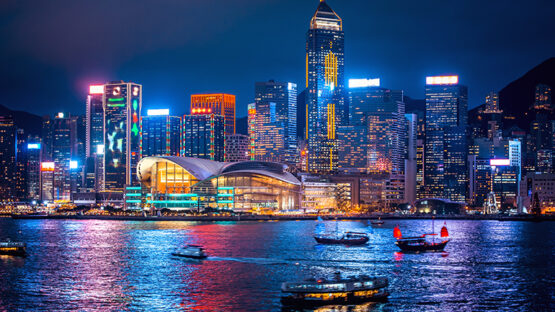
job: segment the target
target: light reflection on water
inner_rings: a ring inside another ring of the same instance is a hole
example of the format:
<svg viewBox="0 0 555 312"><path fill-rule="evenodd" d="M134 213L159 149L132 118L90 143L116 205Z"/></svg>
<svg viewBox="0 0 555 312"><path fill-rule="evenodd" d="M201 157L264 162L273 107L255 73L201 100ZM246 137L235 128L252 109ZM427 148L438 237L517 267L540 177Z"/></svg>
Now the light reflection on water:
<svg viewBox="0 0 555 312"><path fill-rule="evenodd" d="M315 221L267 222L157 222L82 220L22 220L0 219L0 238L10 237L27 241L29 255L26 259L0 256L0 310L54 310L153 311L172 310L195 311L280 311L280 284L285 281L294 281L340 271L347 275L365 274L390 277L390 297L388 302L346 307L323 307L316 311L403 311L504 310L511 311L552 310L555 297L554 251L555 231L551 223L504 222L494 221L446 221L452 240L446 247L446 253L402 254L393 243L393 227L398 223L405 237L431 231L431 220L386 221L384 225L373 228L363 221L338 221L339 230L365 231L372 238L367 246L350 247L316 245L312 237L317 225ZM187 243L202 244L210 256L206 261L192 261L171 256L171 252ZM324 224L328 231L334 231L337 223L329 221ZM439 231L444 222L435 221L435 230Z"/></svg>

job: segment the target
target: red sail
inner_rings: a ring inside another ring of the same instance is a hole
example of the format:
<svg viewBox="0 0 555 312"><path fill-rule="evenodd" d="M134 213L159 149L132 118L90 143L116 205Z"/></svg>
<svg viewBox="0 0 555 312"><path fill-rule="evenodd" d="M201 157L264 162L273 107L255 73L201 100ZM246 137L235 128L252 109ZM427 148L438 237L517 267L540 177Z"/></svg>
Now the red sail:
<svg viewBox="0 0 555 312"><path fill-rule="evenodd" d="M398 224L394 229L393 237L394 236L396 238L401 238L402 236L401 232L398 226Z"/></svg>
<svg viewBox="0 0 555 312"><path fill-rule="evenodd" d="M440 237L448 237L449 235L448 231L446 227L446 223L443 224L445 225L441 228Z"/></svg>

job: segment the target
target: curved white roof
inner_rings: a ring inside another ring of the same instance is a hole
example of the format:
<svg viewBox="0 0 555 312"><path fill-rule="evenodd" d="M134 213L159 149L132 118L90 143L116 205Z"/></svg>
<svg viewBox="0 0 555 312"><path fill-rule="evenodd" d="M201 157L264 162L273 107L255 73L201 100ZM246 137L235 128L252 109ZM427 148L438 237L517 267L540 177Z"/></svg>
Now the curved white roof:
<svg viewBox="0 0 555 312"><path fill-rule="evenodd" d="M162 161L167 161L180 166L200 181L220 175L226 175L238 173L249 173L258 174L271 177L291 184L300 185L300 181L293 175L287 171L277 172L274 170L264 170L265 164L269 169L281 167L285 169L284 165L273 163L251 161L232 163L223 163L205 159L187 157L169 156L154 156L141 159L137 167L137 174L140 181L145 182L150 180L151 167L157 162ZM236 170L231 170L235 164ZM241 167L241 164L246 165ZM248 169L250 167L253 169Z"/></svg>

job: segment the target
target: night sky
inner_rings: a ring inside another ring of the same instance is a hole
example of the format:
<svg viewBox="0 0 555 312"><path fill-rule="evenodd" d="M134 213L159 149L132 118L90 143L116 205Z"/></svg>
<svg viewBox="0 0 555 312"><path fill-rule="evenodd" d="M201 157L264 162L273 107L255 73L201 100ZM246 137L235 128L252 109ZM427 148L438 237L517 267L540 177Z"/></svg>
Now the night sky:
<svg viewBox="0 0 555 312"><path fill-rule="evenodd" d="M296 82L302 91L304 84L305 36L310 19L318 4L318 0L151 0L39 1L1 0L0 5L0 103L13 109L25 110L38 114L52 114L58 111L84 113L86 92L88 84L116 80L134 81L143 85L143 108L170 108L174 114L188 112L190 93L225 92L237 95L237 116L245 116L247 103L253 102L254 82L272 79ZM442 0L327 0L328 4L343 18L346 44L346 78L381 77L383 87L402 89L413 98L423 98L425 75L458 73L462 83L469 86L470 108L480 104L489 90L498 90L544 60L555 55L555 0L531 0L523 1L487 0L446 1Z"/></svg>

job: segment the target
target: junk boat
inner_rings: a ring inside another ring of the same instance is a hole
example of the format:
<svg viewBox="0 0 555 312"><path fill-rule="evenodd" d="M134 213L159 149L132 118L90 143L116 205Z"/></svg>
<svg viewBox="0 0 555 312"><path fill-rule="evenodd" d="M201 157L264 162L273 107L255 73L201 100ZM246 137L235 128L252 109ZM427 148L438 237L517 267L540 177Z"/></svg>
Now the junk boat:
<svg viewBox="0 0 555 312"><path fill-rule="evenodd" d="M1 242L0 243L0 255L4 255L21 256L23 257L26 256L26 247L25 243L19 242L13 242L9 240Z"/></svg>
<svg viewBox="0 0 555 312"><path fill-rule="evenodd" d="M281 298L281 302L284 306L305 307L314 307L333 304L355 304L367 302L387 300L389 293L387 292L388 282L388 278L383 278L371 277L363 275L357 277L341 278L340 273L335 273L335 277L331 280L319 279L310 279L303 282L287 282L282 284L282 291L285 295Z"/></svg>
<svg viewBox="0 0 555 312"><path fill-rule="evenodd" d="M432 232L431 234L424 234L420 236L414 237L402 237L401 232L398 226L395 227L394 232L394 236L398 240L394 243L404 252L438 252L443 251L445 247L450 240L447 235L449 235L445 223L441 230L440 236L441 240L436 241L435 237L437 234ZM431 237L431 241L428 240L427 237Z"/></svg>
<svg viewBox="0 0 555 312"><path fill-rule="evenodd" d="M187 246L177 252L173 253L172 254L172 255L180 257L190 258L197 259L203 259L207 258L207 256L204 251L204 248L200 246L196 245L187 245Z"/></svg>
<svg viewBox="0 0 555 312"><path fill-rule="evenodd" d="M383 225L384 223L385 222L381 220L381 217L379 217L378 220L372 220L369 222L373 225Z"/></svg>
<svg viewBox="0 0 555 312"><path fill-rule="evenodd" d="M365 244L369 241L369 237L366 233L354 232L346 232L342 235L334 234L329 234L315 235L314 237L317 242L321 244L333 244L356 245L361 245Z"/></svg>

